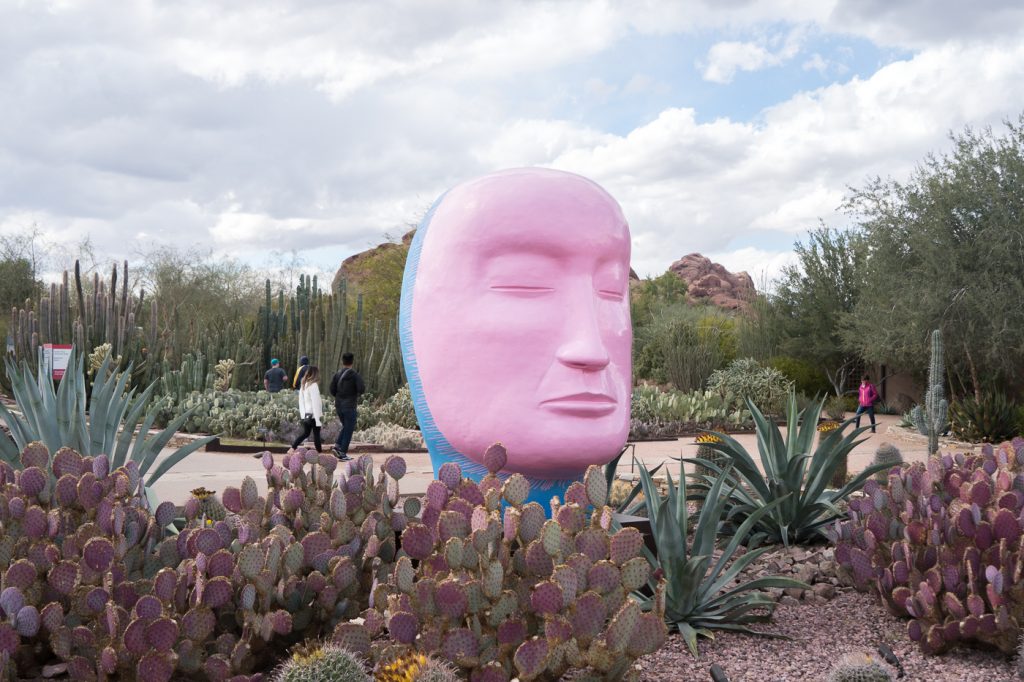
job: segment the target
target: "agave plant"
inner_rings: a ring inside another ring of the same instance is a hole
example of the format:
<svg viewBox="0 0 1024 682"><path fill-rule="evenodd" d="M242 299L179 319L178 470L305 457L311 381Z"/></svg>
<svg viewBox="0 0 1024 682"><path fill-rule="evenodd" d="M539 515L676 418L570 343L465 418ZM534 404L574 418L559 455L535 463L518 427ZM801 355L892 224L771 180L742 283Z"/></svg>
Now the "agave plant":
<svg viewBox="0 0 1024 682"><path fill-rule="evenodd" d="M189 415L182 414L156 435L150 436L149 431L156 417L156 411L146 409L155 386L153 383L137 395L135 389L125 391L131 372L131 366L121 373L110 372L111 360L108 353L100 366L87 403L84 357L71 350L68 366L55 391L52 382L40 371L36 378L23 360L19 365L8 357L6 367L20 415L0 403L0 415L10 431L0 438L0 457L15 469L21 469L20 453L33 441L41 441L52 454L62 447L69 447L87 456L107 454L112 468L123 466L129 461L135 461L147 487L151 487L160 477L187 456L212 440L213 436L197 439L177 450L157 464L157 457Z"/></svg>
<svg viewBox="0 0 1024 682"><path fill-rule="evenodd" d="M698 657L697 636L712 637L712 630L730 630L773 636L779 635L750 629L751 624L769 621L777 603L768 594L758 591L766 588L809 587L802 582L788 578L769 576L734 584L738 576L770 546L754 550L735 557L742 538L766 515L785 500L780 499L751 513L717 556L718 532L728 505L730 492L721 492L730 468L712 483L707 503L699 516L689 546L690 517L686 502L686 485L681 460L678 487L666 468L668 494L662 498L648 468L639 462L640 480L651 528L657 547L657 557L647 554L658 576L659 572L665 578L664 591L652 587L653 595L645 598L644 609L653 608L655 599L664 599L664 612L669 628L678 629L694 657Z"/></svg>
<svg viewBox="0 0 1024 682"><path fill-rule="evenodd" d="M734 524L743 521L735 533L753 546L763 541L787 545L813 542L826 539L820 529L844 515L837 505L860 488L875 473L885 468L887 464L873 464L839 488L830 488L830 482L855 446L864 441L857 439L869 426L843 433L853 420L848 420L832 431L821 434L816 448L812 451L822 405L819 400L800 412L797 407L795 395L790 393L787 409L787 432L784 439L778 424L766 418L751 401L747 401L756 427L758 447L763 474L745 448L728 435L715 433L722 441L711 444L712 448L727 455L731 461L731 471L725 471L715 462L700 458L687 460L712 471L693 487L699 491L694 497L714 499L714 484L724 475L732 484L727 497L727 516ZM756 515L757 521L750 527L744 520Z"/></svg>

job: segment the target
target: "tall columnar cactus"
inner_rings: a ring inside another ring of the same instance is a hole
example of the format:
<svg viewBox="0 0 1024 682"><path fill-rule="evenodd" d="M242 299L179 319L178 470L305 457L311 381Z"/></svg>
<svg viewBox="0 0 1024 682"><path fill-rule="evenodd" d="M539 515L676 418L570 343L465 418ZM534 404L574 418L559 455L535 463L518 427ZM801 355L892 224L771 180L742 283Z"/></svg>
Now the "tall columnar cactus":
<svg viewBox="0 0 1024 682"><path fill-rule="evenodd" d="M931 334L931 357L928 376L928 384L925 394L925 404L923 410L920 405L914 407L911 412L911 417L916 427L920 433L928 437L929 454L935 454L938 450L938 437L946 431L948 423L948 402L944 397L944 348L940 330L936 329Z"/></svg>
<svg viewBox="0 0 1024 682"><path fill-rule="evenodd" d="M668 635L660 605L645 614L629 594L648 582L651 567L642 555L643 539L635 528L614 531L611 510L606 506L607 482L599 467L590 467L582 481L569 486L564 504L553 500L551 520L537 503L526 503L530 484L518 473L503 482L496 475L506 464L505 448L495 444L482 457L490 473L478 483L465 479L456 463L445 464L427 490L420 522L410 519L401 536L401 551L392 574L375 585L371 597L374 612L368 611L362 624L342 623L334 630L334 641L385 664L407 653L435 654L459 666L472 681L555 680L570 667L587 668L596 679L628 679L635 676L632 661L659 648ZM371 641L386 629L390 642Z"/></svg>
<svg viewBox="0 0 1024 682"><path fill-rule="evenodd" d="M1024 509L1024 438L997 446L986 445L981 453L933 456L928 463L890 469L888 489L871 480L864 486L865 497L849 500L849 520L834 524L828 535L836 543L835 558L850 573L857 588L877 590L895 613L909 616L908 634L927 653L937 653L959 643L981 642L1009 653L1016 648L1024 618L1024 592L1021 588L1024 569L1024 532L1021 520Z"/></svg>

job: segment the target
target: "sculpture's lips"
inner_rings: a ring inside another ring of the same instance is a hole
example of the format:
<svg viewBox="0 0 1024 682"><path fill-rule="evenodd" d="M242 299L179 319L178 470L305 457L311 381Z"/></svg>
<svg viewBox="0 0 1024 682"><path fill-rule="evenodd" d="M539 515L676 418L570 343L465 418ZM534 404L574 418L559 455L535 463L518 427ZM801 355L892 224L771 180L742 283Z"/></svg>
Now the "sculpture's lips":
<svg viewBox="0 0 1024 682"><path fill-rule="evenodd" d="M541 407L568 414L591 415L598 416L610 413L616 409L617 401L612 397L604 393L582 392L562 396L546 400L541 402Z"/></svg>

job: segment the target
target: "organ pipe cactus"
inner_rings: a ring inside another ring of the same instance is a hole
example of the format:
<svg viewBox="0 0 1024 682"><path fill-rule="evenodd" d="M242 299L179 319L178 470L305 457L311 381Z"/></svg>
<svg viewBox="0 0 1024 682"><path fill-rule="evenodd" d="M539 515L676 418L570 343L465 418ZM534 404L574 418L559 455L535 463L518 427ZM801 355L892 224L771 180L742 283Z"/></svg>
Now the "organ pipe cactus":
<svg viewBox="0 0 1024 682"><path fill-rule="evenodd" d="M920 405L914 407L911 412L911 418L915 426L921 434L928 437L929 454L935 454L938 450L938 437L948 429L948 403L944 396L944 348L940 330L936 329L931 334L931 354L928 377L928 384L925 394L925 404L923 410Z"/></svg>
<svg viewBox="0 0 1024 682"><path fill-rule="evenodd" d="M836 545L835 556L860 589L877 590L894 613L909 617L908 634L927 653L938 653L959 643L981 642L1009 653L1014 651L1021 633L1020 625L1024 620L1024 472L1024 438L996 446L986 445L980 454L947 454L904 468L891 468L887 489L870 480L863 489L867 496L849 501L850 519L836 524L828 532Z"/></svg>
<svg viewBox="0 0 1024 682"><path fill-rule="evenodd" d="M374 657L381 665L416 650L441 657L459 666L470 679L479 681L556 680L570 667L588 668L593 679L634 678L633 660L662 646L667 634L659 599L646 614L630 593L649 582L650 565L642 555L643 539L635 528L614 531L611 509L607 507L607 482L600 468L591 466L582 481L570 485L564 502L553 500L551 520L538 503L525 503L531 487L524 477L516 473L502 482L496 474L505 466L507 455L502 445L493 445L482 457L490 473L477 483L463 477L456 463L445 464L427 489L420 521L410 519L401 536L401 551L393 573L375 586L371 598L377 615L361 624L343 623L335 629L334 640ZM371 645L371 638L386 630L388 641Z"/></svg>

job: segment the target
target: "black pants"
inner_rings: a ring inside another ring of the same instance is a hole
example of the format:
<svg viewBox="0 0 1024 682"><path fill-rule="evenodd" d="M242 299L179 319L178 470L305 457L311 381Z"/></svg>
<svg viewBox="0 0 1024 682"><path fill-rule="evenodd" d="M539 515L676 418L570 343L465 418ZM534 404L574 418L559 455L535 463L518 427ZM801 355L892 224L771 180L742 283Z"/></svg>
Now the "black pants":
<svg viewBox="0 0 1024 682"><path fill-rule="evenodd" d="M340 454L347 454L348 449L354 432L357 420L357 408L341 408L336 410L342 427L337 440L335 448Z"/></svg>
<svg viewBox="0 0 1024 682"><path fill-rule="evenodd" d="M309 437L311 430L312 432L314 440L315 448L319 453L321 450L321 427L315 424L315 422L306 421L302 423L304 431L301 435L296 438L292 445L293 448L297 447Z"/></svg>

